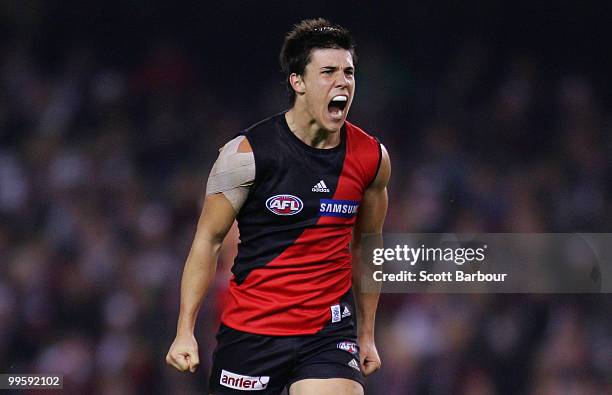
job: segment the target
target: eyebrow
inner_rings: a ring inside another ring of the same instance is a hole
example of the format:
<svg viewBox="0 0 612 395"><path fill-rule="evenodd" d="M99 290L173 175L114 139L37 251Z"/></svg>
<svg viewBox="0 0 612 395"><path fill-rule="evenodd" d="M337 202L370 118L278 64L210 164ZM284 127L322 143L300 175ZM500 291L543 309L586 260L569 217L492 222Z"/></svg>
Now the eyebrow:
<svg viewBox="0 0 612 395"><path fill-rule="evenodd" d="M336 66L324 66L320 68L322 69L320 70L337 70L340 68ZM354 71L354 67L350 66L349 66L345 68L345 70Z"/></svg>

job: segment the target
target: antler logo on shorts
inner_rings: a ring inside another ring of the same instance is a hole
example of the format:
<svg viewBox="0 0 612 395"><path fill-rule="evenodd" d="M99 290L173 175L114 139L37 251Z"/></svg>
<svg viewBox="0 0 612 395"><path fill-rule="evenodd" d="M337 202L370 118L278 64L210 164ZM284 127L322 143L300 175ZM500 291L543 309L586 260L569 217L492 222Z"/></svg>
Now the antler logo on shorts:
<svg viewBox="0 0 612 395"><path fill-rule="evenodd" d="M229 388L240 390L254 391L267 389L266 388L269 382L270 378L269 376L256 376L256 377L240 375L225 370L221 370L220 384Z"/></svg>
<svg viewBox="0 0 612 395"><path fill-rule="evenodd" d="M285 216L294 215L300 212L303 207L303 203L301 199L295 196L291 195L284 194L282 195L276 195L271 197L267 199L266 203L266 207L273 213L277 215Z"/></svg>

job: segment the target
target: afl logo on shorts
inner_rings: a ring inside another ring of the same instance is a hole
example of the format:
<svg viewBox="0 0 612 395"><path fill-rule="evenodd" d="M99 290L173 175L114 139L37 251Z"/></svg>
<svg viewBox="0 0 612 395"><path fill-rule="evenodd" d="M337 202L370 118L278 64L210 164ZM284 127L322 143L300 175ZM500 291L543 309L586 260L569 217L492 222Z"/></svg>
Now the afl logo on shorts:
<svg viewBox="0 0 612 395"><path fill-rule="evenodd" d="M291 195L276 195L267 199L266 203L266 207L273 213L277 215L285 216L294 215L300 212L303 207L303 203L301 199L295 196Z"/></svg>
<svg viewBox="0 0 612 395"><path fill-rule="evenodd" d="M337 348L345 351L349 352L354 355L357 354L358 350L358 346L355 342L347 341L343 341L337 344Z"/></svg>

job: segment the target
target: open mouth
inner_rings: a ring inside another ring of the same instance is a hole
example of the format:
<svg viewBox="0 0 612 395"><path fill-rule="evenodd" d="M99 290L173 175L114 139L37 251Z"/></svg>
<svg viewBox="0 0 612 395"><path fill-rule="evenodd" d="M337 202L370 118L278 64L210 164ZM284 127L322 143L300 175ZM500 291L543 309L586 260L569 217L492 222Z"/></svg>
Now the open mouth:
<svg viewBox="0 0 612 395"><path fill-rule="evenodd" d="M332 99L328 105L328 110L332 117L336 119L341 119L343 115L345 109L348 103L348 96L344 95L335 95Z"/></svg>

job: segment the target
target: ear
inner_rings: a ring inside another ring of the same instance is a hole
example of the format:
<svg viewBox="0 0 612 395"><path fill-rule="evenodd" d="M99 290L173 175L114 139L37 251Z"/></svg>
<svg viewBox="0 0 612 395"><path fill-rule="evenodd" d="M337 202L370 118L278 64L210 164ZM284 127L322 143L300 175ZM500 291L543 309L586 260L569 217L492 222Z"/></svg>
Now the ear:
<svg viewBox="0 0 612 395"><path fill-rule="evenodd" d="M292 87L296 93L297 94L301 94L305 93L304 81L303 80L302 76L299 75L295 73L293 73L287 78L289 78L289 82Z"/></svg>

